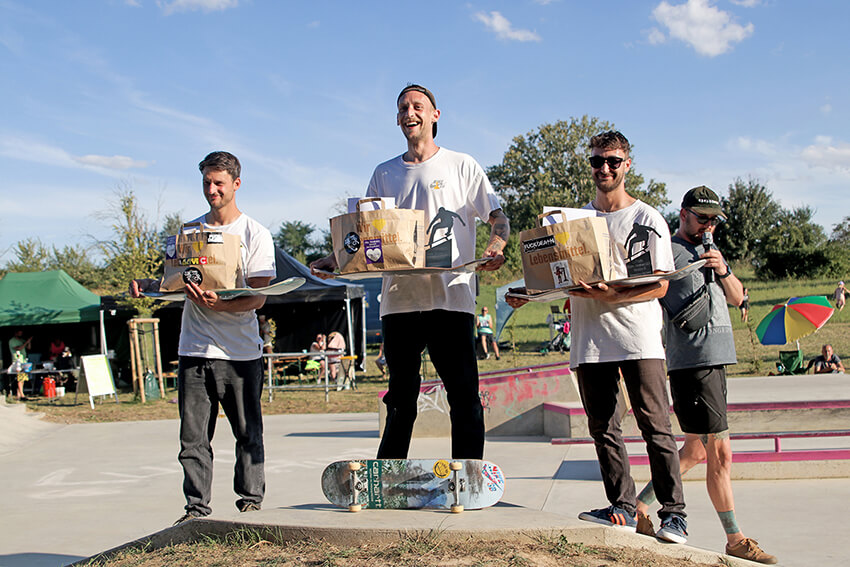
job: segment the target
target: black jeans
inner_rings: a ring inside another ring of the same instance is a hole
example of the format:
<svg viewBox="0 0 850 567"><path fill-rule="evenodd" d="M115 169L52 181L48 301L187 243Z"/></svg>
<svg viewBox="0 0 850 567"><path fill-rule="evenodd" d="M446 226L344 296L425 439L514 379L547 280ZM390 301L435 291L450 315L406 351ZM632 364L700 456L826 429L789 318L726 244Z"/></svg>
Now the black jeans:
<svg viewBox="0 0 850 567"><path fill-rule="evenodd" d="M378 451L377 458L407 458L417 411L420 383L421 354L427 346L432 362L445 387L450 410L452 449L452 458L482 459L484 447L484 418L478 390L478 372L476 354L474 316L468 313L440 310L385 315L382 319L384 350L389 376L389 389L382 401L388 406L384 432Z"/></svg>
<svg viewBox="0 0 850 567"><path fill-rule="evenodd" d="M218 417L219 402L229 422L235 439L234 491L241 497L236 503L238 507L246 503L261 504L265 490L264 467L263 423L260 400L263 386L263 372L262 359L247 361L234 361L180 356L178 371L178 394L180 419L180 450L178 458L184 472L183 490L186 500L185 511L202 516L209 515L213 469L213 451L211 445Z"/></svg>
<svg viewBox="0 0 850 567"><path fill-rule="evenodd" d="M610 503L634 514L636 510L636 496L634 482L631 477L627 450L622 438L620 417L623 407L618 407L619 377L622 373L636 420L647 448L653 485L661 509L658 515L663 517L673 512L685 517L678 452L669 417L669 407L663 361L659 359L645 359L580 365L577 370L579 387L583 405L587 415L589 431L594 440L605 492Z"/></svg>

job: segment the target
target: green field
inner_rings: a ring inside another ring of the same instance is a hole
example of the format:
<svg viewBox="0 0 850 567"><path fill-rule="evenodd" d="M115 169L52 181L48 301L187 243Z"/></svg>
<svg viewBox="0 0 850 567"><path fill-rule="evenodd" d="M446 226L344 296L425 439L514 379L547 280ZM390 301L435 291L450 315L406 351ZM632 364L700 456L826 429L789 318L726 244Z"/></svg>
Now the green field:
<svg viewBox="0 0 850 567"><path fill-rule="evenodd" d="M746 269L736 268L735 272L749 290L750 300L749 325L742 322L738 308L730 308L739 363L728 368L730 376L753 375L766 375L770 372L775 372L780 350L796 350L796 344L781 346L765 346L760 344L755 334L755 330L760 320L777 304L785 302L789 297L812 295L825 295L831 298L837 282L833 280L779 281L758 281ZM550 303L529 303L516 311L501 337L502 341L511 341L515 346L517 354L505 353L500 364L490 360L482 361L481 371L512 366L514 360L521 362L515 366L527 365L535 354L539 364L565 358L565 355L553 353L546 355L539 354L541 343L549 339L549 331L546 324L546 318L550 311ZM836 312L821 330L800 340L800 346L807 360L819 354L823 343L831 343L839 357L850 360L850 308L848 311ZM477 307L487 305L495 316L495 291L498 285L482 285ZM551 303L560 307L564 302Z"/></svg>

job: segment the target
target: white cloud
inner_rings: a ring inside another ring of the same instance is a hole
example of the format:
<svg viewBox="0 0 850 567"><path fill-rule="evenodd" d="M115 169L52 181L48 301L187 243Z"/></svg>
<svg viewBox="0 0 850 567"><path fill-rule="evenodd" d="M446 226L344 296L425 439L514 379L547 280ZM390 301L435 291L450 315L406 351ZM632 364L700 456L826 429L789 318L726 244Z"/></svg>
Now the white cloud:
<svg viewBox="0 0 850 567"><path fill-rule="evenodd" d="M119 170L137 168L144 168L149 166L150 162L135 160L129 157L117 155L113 156L86 155L71 158L78 163L85 165L93 166L108 169L115 169Z"/></svg>
<svg viewBox="0 0 850 567"><path fill-rule="evenodd" d="M483 23L488 29L496 34L501 39L525 42L532 41L539 42L543 40L537 33L529 30L519 29L514 29L511 23L497 11L493 11L488 14L481 12L475 14L475 19Z"/></svg>
<svg viewBox="0 0 850 567"><path fill-rule="evenodd" d="M832 110L832 105L829 103L825 103L820 107L820 111L825 115L831 114Z"/></svg>
<svg viewBox="0 0 850 567"><path fill-rule="evenodd" d="M647 39L651 45L656 45L664 43L666 40L666 35L657 28L653 27L647 34Z"/></svg>
<svg viewBox="0 0 850 567"><path fill-rule="evenodd" d="M752 23L742 26L732 21L731 14L718 9L708 0L689 0L685 3L675 6L663 1L653 11L653 16L662 26L666 27L670 37L680 40L692 46L699 54L712 57L728 52L734 44L742 41L751 35L755 29Z"/></svg>
<svg viewBox="0 0 850 567"><path fill-rule="evenodd" d="M238 0L171 0L170 2L162 0L158 0L157 4L161 7L166 15L179 12L200 11L206 12L221 11L238 6Z"/></svg>
<svg viewBox="0 0 850 567"><path fill-rule="evenodd" d="M753 7L757 6L761 4L762 0L729 0L734 4L744 7Z"/></svg>
<svg viewBox="0 0 850 567"><path fill-rule="evenodd" d="M844 142L836 142L831 137L825 136L819 136L815 138L814 143L806 147L801 151L800 156L806 163L812 167L818 167L836 171L841 171L850 173L850 143Z"/></svg>

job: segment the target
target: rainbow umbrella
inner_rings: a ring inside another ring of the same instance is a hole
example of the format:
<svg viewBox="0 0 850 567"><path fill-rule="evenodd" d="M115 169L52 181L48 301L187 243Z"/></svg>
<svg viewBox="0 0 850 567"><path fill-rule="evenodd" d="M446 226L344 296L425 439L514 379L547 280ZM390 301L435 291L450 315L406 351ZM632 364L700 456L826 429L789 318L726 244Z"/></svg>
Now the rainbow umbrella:
<svg viewBox="0 0 850 567"><path fill-rule="evenodd" d="M825 296L808 296L806 297L793 297L783 304L775 305L771 311L761 320L756 329L756 333L762 345L783 345L813 333L822 327L834 313L834 309Z"/></svg>

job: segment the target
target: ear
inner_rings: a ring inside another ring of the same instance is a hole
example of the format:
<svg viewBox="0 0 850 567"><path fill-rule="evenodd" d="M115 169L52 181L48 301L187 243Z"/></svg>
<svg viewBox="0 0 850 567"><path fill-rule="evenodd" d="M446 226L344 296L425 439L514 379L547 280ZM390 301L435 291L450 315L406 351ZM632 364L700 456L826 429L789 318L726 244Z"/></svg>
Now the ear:
<svg viewBox="0 0 850 567"><path fill-rule="evenodd" d="M234 190L238 190L241 185L241 178L236 178L234 181Z"/></svg>
<svg viewBox="0 0 850 567"><path fill-rule="evenodd" d="M441 114L441 111L438 109L434 109L433 114L433 121L436 122L437 122Z"/></svg>

